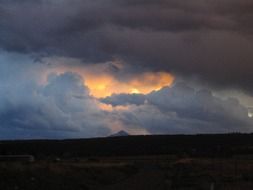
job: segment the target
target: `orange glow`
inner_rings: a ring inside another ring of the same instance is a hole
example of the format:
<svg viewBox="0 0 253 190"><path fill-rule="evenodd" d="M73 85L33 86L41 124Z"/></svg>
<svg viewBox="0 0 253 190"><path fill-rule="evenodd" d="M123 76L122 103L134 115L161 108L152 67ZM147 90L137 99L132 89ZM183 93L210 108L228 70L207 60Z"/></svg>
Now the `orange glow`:
<svg viewBox="0 0 253 190"><path fill-rule="evenodd" d="M113 107L113 106L109 104L105 104L100 102L99 101L98 106L101 110L108 111L118 110L123 111L129 110L129 107L127 106L117 106Z"/></svg>
<svg viewBox="0 0 253 190"><path fill-rule="evenodd" d="M121 82L112 76L108 75L93 76L95 75L86 75L85 82L85 83L89 88L92 95L98 98L109 96L113 94L114 93L129 93L133 94L134 93L138 94L139 93L146 94L152 92L150 91L158 90L165 86L169 86L173 83L174 77L168 73L162 72L158 72L160 73L148 73L140 74L139 76L135 76L130 80Z"/></svg>
<svg viewBox="0 0 253 190"><path fill-rule="evenodd" d="M109 104L99 103L98 102L98 106L101 110L108 111L113 111L113 106Z"/></svg>
<svg viewBox="0 0 253 190"><path fill-rule="evenodd" d="M114 76L107 72L102 66L96 65L91 65L82 67L74 66L70 67L64 66L55 67L54 69L50 69L45 75L43 81L46 81L46 76L50 73L54 72L58 74L66 72L73 72L77 73L83 77L84 81L84 85L88 86L90 90L91 95L97 98L100 98L112 95L113 94L124 93L128 93L132 94L134 93L138 94L139 93L146 94L160 89L165 86L169 86L174 82L174 77L170 74L166 72L149 72L141 73L137 75L133 75L132 78L123 81L118 79Z"/></svg>
<svg viewBox="0 0 253 190"><path fill-rule="evenodd" d="M135 88L131 90L131 93L136 94L137 94L141 92L137 89Z"/></svg>

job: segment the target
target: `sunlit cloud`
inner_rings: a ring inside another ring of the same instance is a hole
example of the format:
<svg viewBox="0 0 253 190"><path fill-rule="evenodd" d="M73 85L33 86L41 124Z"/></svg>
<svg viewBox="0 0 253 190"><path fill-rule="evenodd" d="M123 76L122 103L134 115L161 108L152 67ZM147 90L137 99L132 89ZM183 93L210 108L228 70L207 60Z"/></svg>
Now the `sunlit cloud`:
<svg viewBox="0 0 253 190"><path fill-rule="evenodd" d="M89 74L87 75L84 74L86 78L85 79L85 83L89 88L91 92L92 95L99 98L109 96L115 93L115 94L124 93L131 93L129 94L135 93L139 93L146 94L152 92L150 91L158 90L165 86L169 86L173 83L174 77L168 73L164 72L153 73L149 72L148 73L144 73L137 76L135 74L130 80L124 81L120 81L116 78L107 74L102 75L98 76Z"/></svg>
<svg viewBox="0 0 253 190"><path fill-rule="evenodd" d="M251 107L249 108L248 109L248 116L249 118L253 118L253 108Z"/></svg>
<svg viewBox="0 0 253 190"><path fill-rule="evenodd" d="M124 80L120 79L117 75L113 75L108 69L107 64L101 64L83 65L79 64L75 59L68 59L58 58L52 61L55 62L54 67L50 67L46 73L42 81L46 81L47 76L51 73L55 73L60 74L66 72L72 72L77 73L84 78L84 84L89 88L91 95L97 98L105 97L114 94L125 93L134 94L147 94L153 91L159 90L165 86L170 86L174 80L174 76L167 72L144 72L136 74L137 73L132 73L131 76ZM117 62L116 62L112 65L117 67L117 69L122 69L124 66ZM66 64L66 61L74 63L72 64Z"/></svg>
<svg viewBox="0 0 253 190"><path fill-rule="evenodd" d="M111 106L113 105L103 103L98 101L97 104L97 105L101 110L113 112L111 111L125 111L129 110L129 106L125 106L121 105L117 106Z"/></svg>

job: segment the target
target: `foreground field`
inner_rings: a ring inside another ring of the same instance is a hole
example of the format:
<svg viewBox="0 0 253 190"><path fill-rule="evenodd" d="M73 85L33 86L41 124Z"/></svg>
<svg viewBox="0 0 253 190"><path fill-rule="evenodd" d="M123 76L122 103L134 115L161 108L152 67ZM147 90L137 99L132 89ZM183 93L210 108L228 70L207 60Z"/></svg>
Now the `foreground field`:
<svg viewBox="0 0 253 190"><path fill-rule="evenodd" d="M196 158L169 156L149 156L127 157L93 158L76 160L58 160L36 161L31 163L11 162L0 162L0 189L11 190L35 190L52 190L96 190L100 189L107 190L139 190L143 189L148 190L164 190L168 189L187 190L214 190L218 189L225 190L253 190L253 160L246 158L215 158L211 159L207 158Z"/></svg>
<svg viewBox="0 0 253 190"><path fill-rule="evenodd" d="M222 134L220 135L175 135L153 136L135 136L89 139L61 140L1 141L0 143L0 190L116 190L230 190L253 190L253 134Z"/></svg>

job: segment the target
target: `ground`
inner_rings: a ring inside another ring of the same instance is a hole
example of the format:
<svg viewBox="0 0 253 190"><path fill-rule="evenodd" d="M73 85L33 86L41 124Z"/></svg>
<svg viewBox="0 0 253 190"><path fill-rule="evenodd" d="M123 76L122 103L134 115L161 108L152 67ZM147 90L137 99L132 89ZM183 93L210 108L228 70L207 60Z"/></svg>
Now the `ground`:
<svg viewBox="0 0 253 190"><path fill-rule="evenodd" d="M0 162L0 189L11 190L52 190L101 190L99 189L108 190L170 190L168 189L178 190L237 190L241 189L246 190L253 190L253 160L248 156L221 158L217 158L199 157L197 158L186 156L166 155L158 156L138 156L116 157L105 157L77 158L70 160L62 160L58 158L43 160L36 160L33 162Z"/></svg>

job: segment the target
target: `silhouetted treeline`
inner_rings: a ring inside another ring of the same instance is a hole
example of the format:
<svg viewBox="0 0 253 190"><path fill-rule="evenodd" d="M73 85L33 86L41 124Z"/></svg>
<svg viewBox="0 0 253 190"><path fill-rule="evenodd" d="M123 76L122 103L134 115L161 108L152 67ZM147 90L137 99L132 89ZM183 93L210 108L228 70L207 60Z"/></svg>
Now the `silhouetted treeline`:
<svg viewBox="0 0 253 190"><path fill-rule="evenodd" d="M37 158L46 158L55 156L65 158L81 157L112 156L123 156L146 155L163 155L167 154L182 155L197 156L220 157L225 157L240 154L253 154L253 134L221 134L217 135L165 135L143 136L112 137L104 138L85 139L65 140L37 140L15 141L0 141L0 155L16 155L20 154L25 155L33 155Z"/></svg>

